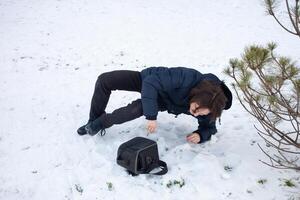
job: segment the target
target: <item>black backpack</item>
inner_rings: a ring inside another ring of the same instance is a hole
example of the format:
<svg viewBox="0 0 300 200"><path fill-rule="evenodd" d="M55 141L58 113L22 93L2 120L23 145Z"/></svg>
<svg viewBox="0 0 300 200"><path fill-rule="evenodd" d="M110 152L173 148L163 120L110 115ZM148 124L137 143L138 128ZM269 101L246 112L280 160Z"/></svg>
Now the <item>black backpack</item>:
<svg viewBox="0 0 300 200"><path fill-rule="evenodd" d="M133 175L144 174L163 175L167 173L168 169L167 164L159 159L157 144L156 142L146 138L140 137L136 137L120 145L118 149L117 158L117 163L121 166L127 169L128 172ZM158 172L154 173L149 173L154 169L159 167L162 169Z"/></svg>

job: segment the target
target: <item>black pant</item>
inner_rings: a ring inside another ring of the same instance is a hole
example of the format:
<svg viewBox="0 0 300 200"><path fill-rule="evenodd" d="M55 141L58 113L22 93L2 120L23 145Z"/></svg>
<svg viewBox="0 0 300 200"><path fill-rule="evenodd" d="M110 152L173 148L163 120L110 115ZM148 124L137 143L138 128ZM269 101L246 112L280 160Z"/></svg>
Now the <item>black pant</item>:
<svg viewBox="0 0 300 200"><path fill-rule="evenodd" d="M104 73L99 76L95 85L95 88L91 103L89 122L93 121L99 117L102 124L105 128L110 127L115 124L120 124L137 118L143 115L143 112L141 99L136 100L124 107L115 110L111 113L106 113L105 110L112 90L121 90L130 91L141 92L142 82L140 72L134 71L123 70L115 71Z"/></svg>

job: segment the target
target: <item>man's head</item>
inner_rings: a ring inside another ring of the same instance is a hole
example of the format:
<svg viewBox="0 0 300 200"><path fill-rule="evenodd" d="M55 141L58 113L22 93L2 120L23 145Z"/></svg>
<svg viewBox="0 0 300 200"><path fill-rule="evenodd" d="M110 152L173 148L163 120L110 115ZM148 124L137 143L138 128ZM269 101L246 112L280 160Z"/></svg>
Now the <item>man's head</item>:
<svg viewBox="0 0 300 200"><path fill-rule="evenodd" d="M193 116L198 117L196 116L201 116L210 114L210 109L208 108L204 108L200 107L200 105L199 104L195 102L191 102L190 105L189 111Z"/></svg>
<svg viewBox="0 0 300 200"><path fill-rule="evenodd" d="M206 115L210 114L211 118L215 120L217 118L221 116L222 111L225 107L227 99L220 85L221 84L215 83L217 82L210 81L204 80L206 81L201 81L197 86L192 89L189 95L190 101L190 107L189 111L193 116Z"/></svg>

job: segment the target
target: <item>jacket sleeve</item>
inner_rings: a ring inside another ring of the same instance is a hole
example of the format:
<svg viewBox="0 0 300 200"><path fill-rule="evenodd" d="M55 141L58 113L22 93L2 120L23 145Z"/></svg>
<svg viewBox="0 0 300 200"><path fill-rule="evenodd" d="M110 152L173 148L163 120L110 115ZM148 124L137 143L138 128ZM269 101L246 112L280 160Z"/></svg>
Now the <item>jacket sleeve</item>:
<svg viewBox="0 0 300 200"><path fill-rule="evenodd" d="M158 113L158 92L159 90L163 90L163 86L158 76L154 75L149 75L143 80L142 87L141 96L143 109L143 113L147 120L156 120Z"/></svg>
<svg viewBox="0 0 300 200"><path fill-rule="evenodd" d="M201 117L197 117L198 121L198 129L194 131L194 133L198 133L200 137L200 142L198 143L203 143L209 140L210 140L211 136L217 132L216 126L216 122L211 120L210 119L208 116L199 116Z"/></svg>

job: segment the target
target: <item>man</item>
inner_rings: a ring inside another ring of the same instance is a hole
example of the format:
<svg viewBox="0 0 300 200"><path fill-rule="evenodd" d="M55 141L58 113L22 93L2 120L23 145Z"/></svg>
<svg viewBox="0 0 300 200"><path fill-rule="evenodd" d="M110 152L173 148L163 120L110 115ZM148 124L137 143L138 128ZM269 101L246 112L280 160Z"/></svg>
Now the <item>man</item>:
<svg viewBox="0 0 300 200"><path fill-rule="evenodd" d="M95 90L93 95L88 123L77 130L79 135L86 135L84 134L94 135L100 132L102 136L105 134L105 129L110 127L115 124L120 124L135 119L144 115L147 120L147 129L151 134L157 129L157 120L158 111L168 111L168 113L177 115L182 113L194 116L198 119L198 129L187 136L187 141L194 143L202 143L210 139L212 134L217 132L215 122L217 118L221 116L222 111L230 108L232 103L232 95L228 87L213 74L203 74L194 69L181 67L172 68L160 67L151 67L145 69L140 72L136 71L121 70L104 73L99 76L95 86ZM140 92L142 97L136 100L124 107L115 110L111 113L106 113L105 110L112 90L122 90Z"/></svg>

